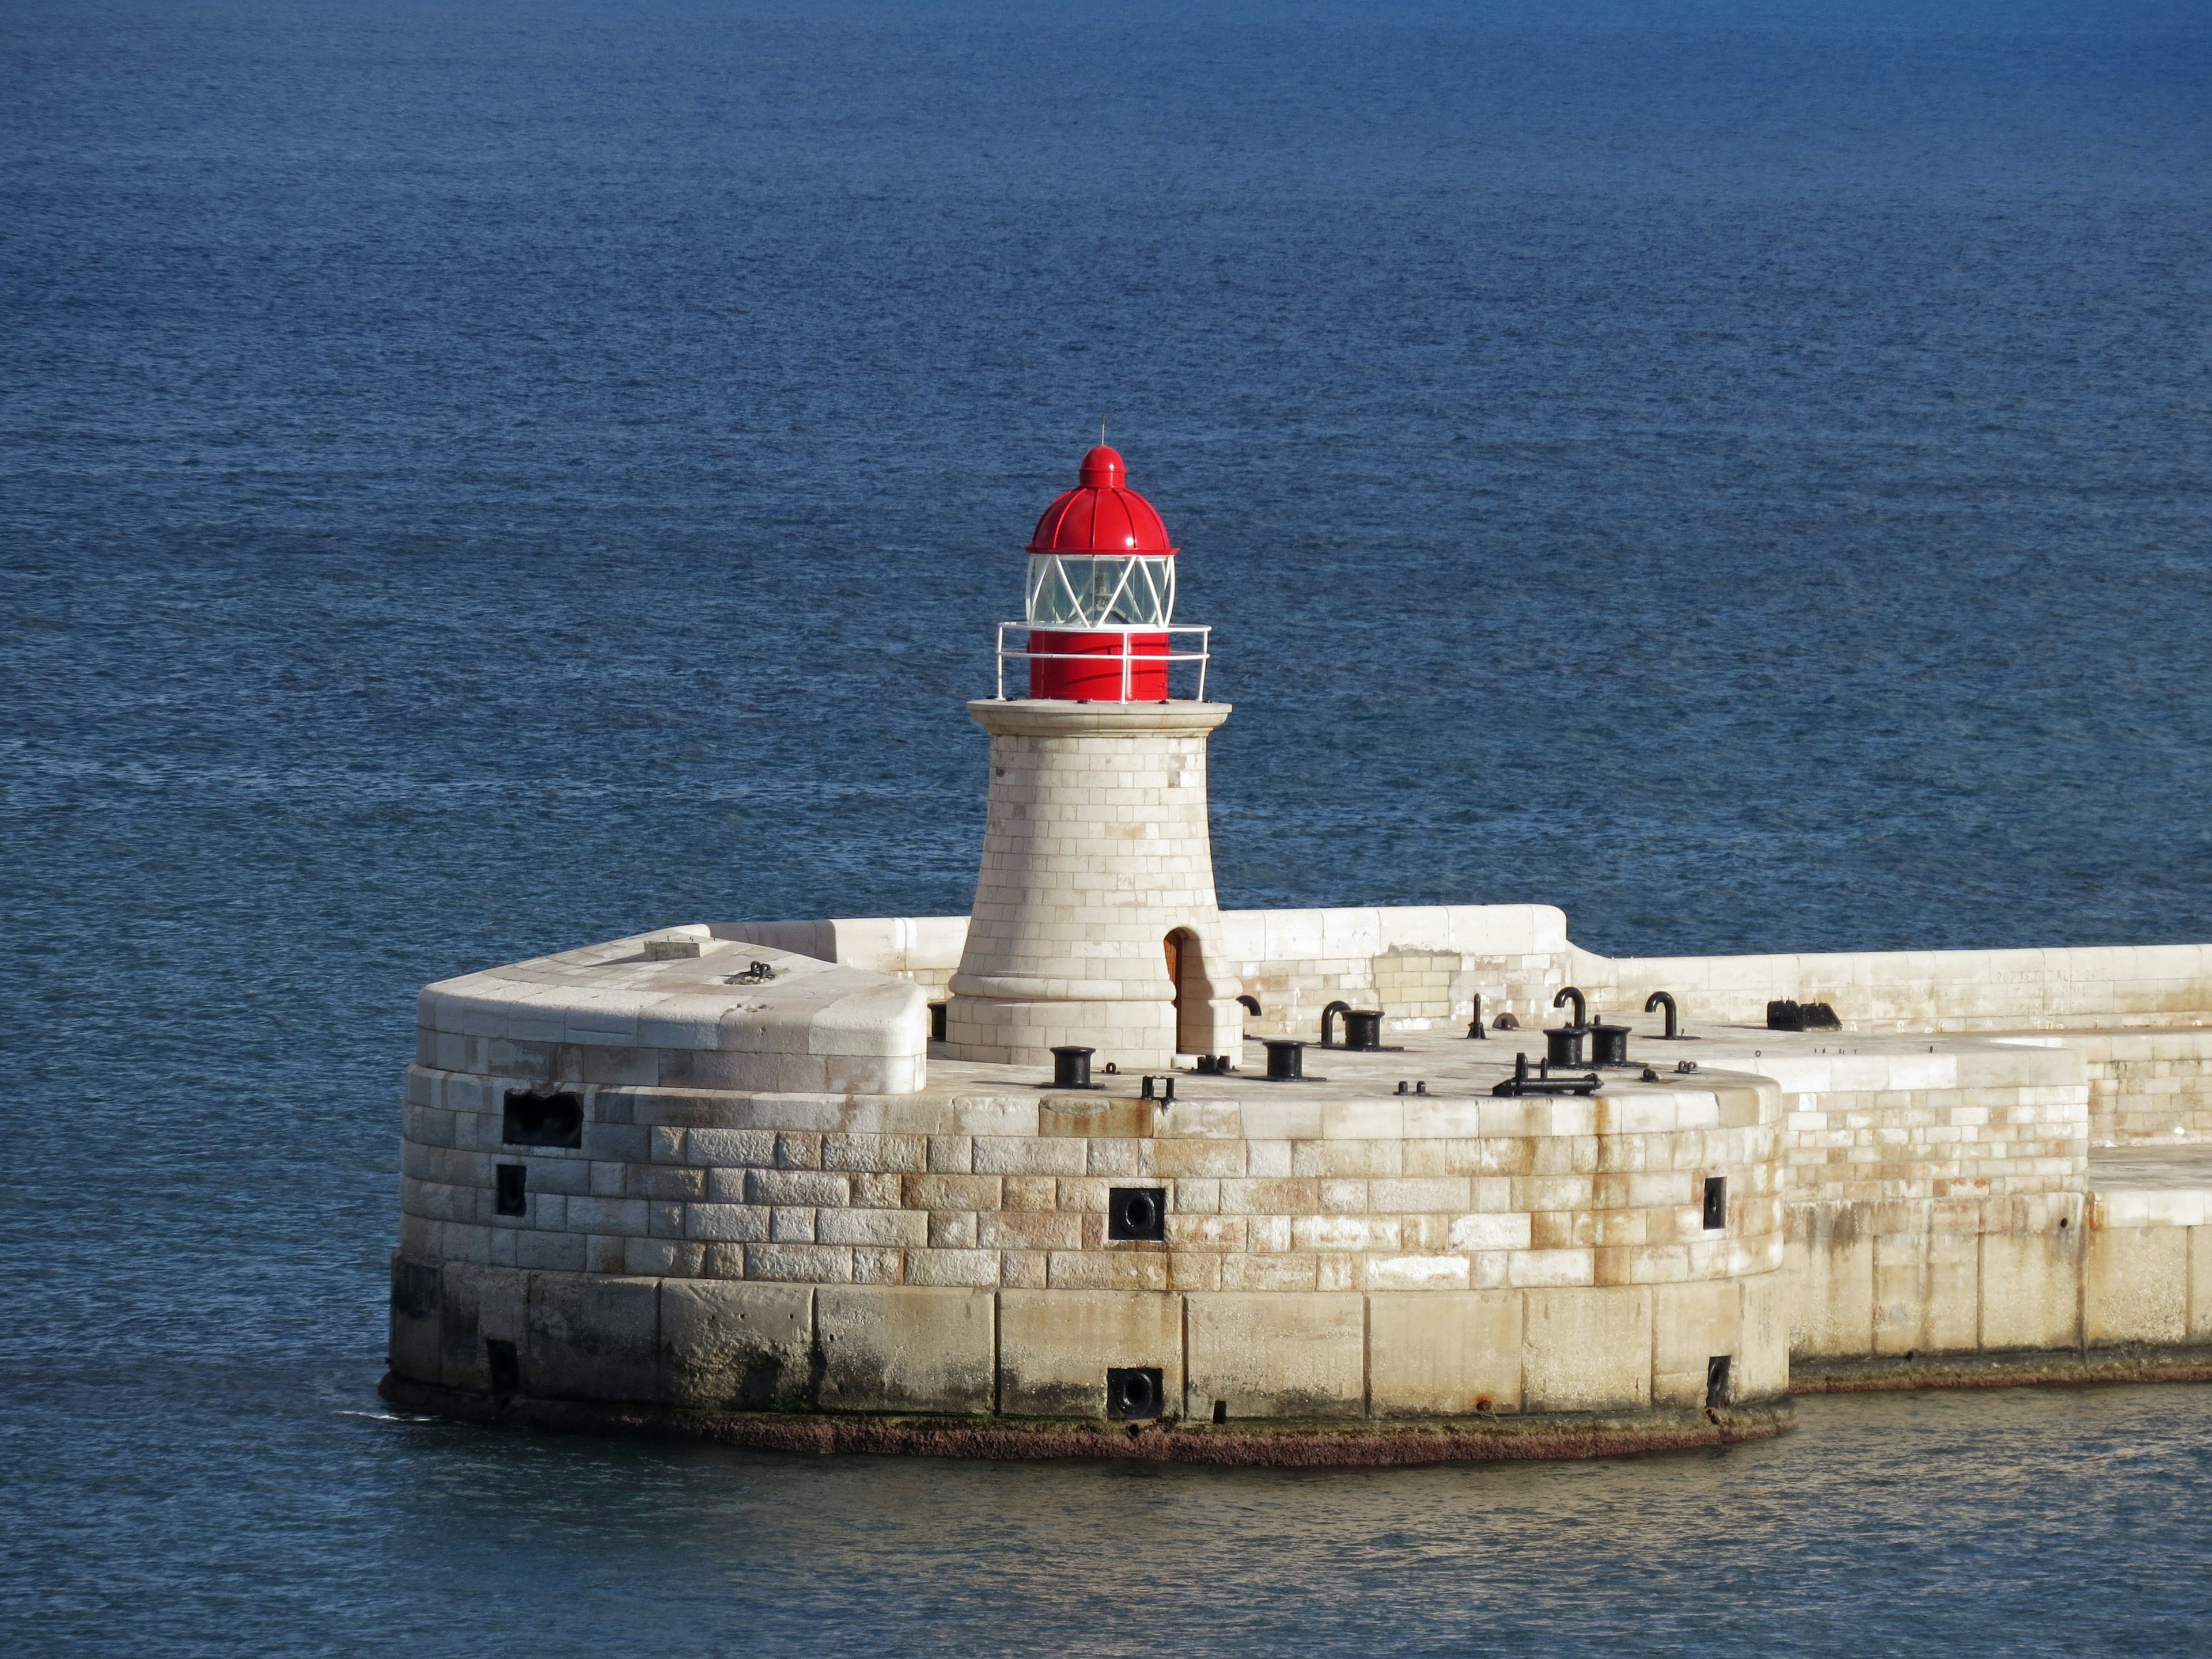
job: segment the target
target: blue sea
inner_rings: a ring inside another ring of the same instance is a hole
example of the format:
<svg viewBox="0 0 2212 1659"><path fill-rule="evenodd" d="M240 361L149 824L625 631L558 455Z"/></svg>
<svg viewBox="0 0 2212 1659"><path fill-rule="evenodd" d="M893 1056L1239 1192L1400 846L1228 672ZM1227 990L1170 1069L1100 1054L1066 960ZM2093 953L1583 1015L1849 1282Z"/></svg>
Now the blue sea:
<svg viewBox="0 0 2212 1659"><path fill-rule="evenodd" d="M1103 422L1183 550L1179 619L1216 627L1214 830L1226 906L1556 902L1582 945L1616 953L2172 942L2212 937L2212 12L2197 3L1554 0L1554 3L919 6L844 0L0 0L0 1640L10 1655L1601 1655L2185 1654L2212 1649L2212 1391L2186 1387L1813 1399L1793 1437L1721 1452L1567 1465L1310 1474L786 1457L449 1426L392 1416L375 1401L414 989L452 973L664 923L966 910L982 830L985 743L960 704L989 690L991 626L1018 608L1021 544Z"/></svg>

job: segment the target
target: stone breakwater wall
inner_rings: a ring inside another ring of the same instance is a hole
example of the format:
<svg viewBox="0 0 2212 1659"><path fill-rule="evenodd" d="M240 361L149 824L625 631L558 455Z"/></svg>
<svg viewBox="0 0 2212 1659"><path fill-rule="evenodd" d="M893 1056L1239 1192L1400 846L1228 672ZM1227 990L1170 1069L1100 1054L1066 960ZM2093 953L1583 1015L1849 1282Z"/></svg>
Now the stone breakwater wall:
<svg viewBox="0 0 2212 1659"><path fill-rule="evenodd" d="M1751 1082L1591 1099L1117 1102L981 1093L896 1097L743 1095L577 1084L584 1119L574 1148L509 1144L507 1099L558 1081L520 1052L502 1074L410 1070L395 1310L395 1368L422 1383L490 1387L487 1342L508 1344L526 1392L654 1402L1101 1416L1109 1368L1155 1368L1176 1412L1249 1418L1626 1409L1703 1405L1715 1355L1731 1357L1730 1399L1779 1394L1786 1380L1776 1091ZM1115 1188L1156 1191L1164 1216L1158 1240L1108 1237ZM1708 1177L1729 1183L1726 1223L1710 1228L1700 1204ZM527 1170L519 1203L501 1190L501 1165Z"/></svg>
<svg viewBox="0 0 2212 1659"><path fill-rule="evenodd" d="M1845 1037L1830 1044L1774 1042L1754 1060L1784 1091L1783 1161L1793 1297L1793 1350L1801 1356L1853 1356L2078 1346L2088 1138L2088 1090L2080 1055L2067 1048L1984 1042L1860 1047Z"/></svg>
<svg viewBox="0 0 2212 1659"><path fill-rule="evenodd" d="M1165 1290L1454 1289L1640 1283L1737 1277L1778 1267L1783 1220L1775 1167L1779 1093L1753 1082L1589 1098L1179 1101L1170 1109L1128 1099L1086 1113L1061 1096L800 1097L575 1086L584 1118L575 1148L507 1141L504 1101L543 1086L527 1073L489 1077L410 1067L403 1146L403 1248L448 1259L546 1268L837 1282ZM1157 1183L1167 1195L1161 1240L1106 1238L1109 1190L1133 1182ZM524 1211L499 1212L495 1166L523 1158L528 1164ZM1699 1204L1707 1177L1728 1179L1729 1225L1706 1228Z"/></svg>
<svg viewBox="0 0 2212 1659"><path fill-rule="evenodd" d="M1651 990L1669 990L1700 1022L1763 1025L1769 1000L1827 1003L1850 1031L1936 1034L2057 1032L2086 1061L2090 1139L2102 1146L2149 1142L2212 1143L2212 945L2184 945L1970 951L1832 953L1729 957L1613 959L1572 949L1564 970L1606 1008L1640 1008Z"/></svg>
<svg viewBox="0 0 2212 1659"><path fill-rule="evenodd" d="M1615 959L1571 947L1562 966L1584 990L1607 994L1608 1007L1638 1006L1651 990L1668 990L1706 1023L1761 1024L1770 1000L1827 1003L1850 1030L1933 1033L2004 1032L2038 1030L2102 1030L2212 1025L2212 945L2174 945Z"/></svg>
<svg viewBox="0 0 2212 1659"><path fill-rule="evenodd" d="M1330 1000L1382 1008L1392 1032L1463 1029L1480 994L1486 1018L1510 1011L1524 1028L1558 1021L1551 1000L1562 985L1576 984L1608 1018L1638 1012L1654 990L1676 997L1686 1029L1764 1025L1769 1001L1826 1002L1851 1032L1930 1034L2063 1032L2087 1065L2090 1139L2096 1145L2212 1144L2212 946L2193 945L1972 951L1821 953L1710 957L1608 958L1570 945L1564 912L1549 906L1464 906L1220 913L1225 963L1263 1010L1243 1022L1247 1035L1313 1036ZM748 924L729 930L782 948L911 981L938 1002L960 956L968 921L954 917Z"/></svg>
<svg viewBox="0 0 2212 1659"><path fill-rule="evenodd" d="M2098 1146L2164 1145L2212 1145L2212 1024L2196 1029L2069 1031L2063 1042L2082 1056L2090 1091L2090 1136Z"/></svg>
<svg viewBox="0 0 2212 1659"><path fill-rule="evenodd" d="M1205 945L1262 1004L1248 1025L1312 1035L1328 1000L1385 1010L1385 1051L1309 1050L1316 1079L1296 1086L1182 1072L1173 1106L1139 1097L1127 1076L1091 1094L1042 1088L1039 1068L958 1060L929 1038L930 1002L964 946L964 923L927 919L681 927L464 976L426 989L405 1104L401 1243L393 1262L393 1387L599 1412L948 1413L996 1425L1108 1419L1133 1376L1148 1419L1182 1424L1548 1422L1564 1413L1686 1413L1684 1432L1717 1429L1701 1412L1780 1395L1794 1361L1834 1387L1939 1370L2016 1378L2063 1354L2082 1376L2212 1366L2212 1162L2179 1155L2212 1127L2202 1098L2212 1038L2185 951L1949 953L1917 980L1853 979L1811 958L1714 959L1700 985L1684 964L1608 964L1567 945L1560 914L1540 906L1227 915ZM1611 1073L1596 1097L1500 1098L1489 1094L1565 982L1578 983L1659 1072ZM1835 1002L1844 1030L1783 1033L1738 1014L1771 993ZM1481 1044L1457 1038L1475 994L1525 1029ZM1693 1040L1661 1047L1644 986L1673 991ZM1965 990L1963 956L2036 959ZM1157 1230L1130 1231L1130 1194L1147 1200Z"/></svg>

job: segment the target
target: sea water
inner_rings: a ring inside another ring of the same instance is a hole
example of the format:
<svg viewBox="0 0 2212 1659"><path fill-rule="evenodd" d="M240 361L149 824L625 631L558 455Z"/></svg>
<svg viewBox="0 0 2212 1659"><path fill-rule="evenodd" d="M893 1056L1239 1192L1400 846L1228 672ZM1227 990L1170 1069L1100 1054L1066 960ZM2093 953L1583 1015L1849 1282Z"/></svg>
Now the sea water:
<svg viewBox="0 0 2212 1659"><path fill-rule="evenodd" d="M2180 1652L2203 1648L2212 1395L2189 1387L1812 1400L1795 1436L1723 1452L1584 1464L1321 1474L786 1458L447 1426L392 1415L375 1401L413 990L464 969L686 920L963 913L981 838L991 623L1016 613L1027 531L1104 422L1183 550L1180 620L1214 625L1216 860L1228 907L1547 902L1608 953L2144 943L2212 939L2212 22L2194 5L1657 3L1352 7L15 0L0 9L0 1030L8 1062L0 1210L0 1627L23 1654Z"/></svg>

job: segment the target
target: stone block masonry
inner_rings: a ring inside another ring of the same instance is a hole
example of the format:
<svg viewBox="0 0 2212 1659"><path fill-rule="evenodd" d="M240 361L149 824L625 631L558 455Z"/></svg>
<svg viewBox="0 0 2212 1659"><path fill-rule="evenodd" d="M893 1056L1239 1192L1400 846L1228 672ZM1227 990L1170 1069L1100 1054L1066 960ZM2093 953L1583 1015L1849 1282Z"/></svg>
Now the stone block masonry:
<svg viewBox="0 0 2212 1659"><path fill-rule="evenodd" d="M422 1260L783 1282L1182 1291L1440 1291L1680 1281L1772 1271L1781 1261L1783 1229L1778 1153L1782 1097L1772 1085L1717 1073L1617 1097L1501 1099L1482 1095L1285 1099L1258 1081L1222 1082L1223 1098L1154 1101L986 1092L873 1097L727 1094L579 1084L589 1127L577 1149L506 1145L503 1097L524 1080L414 1068L402 1170L403 1245ZM1134 1182L1165 1194L1166 1237L1157 1243L1108 1237L1110 1192ZM1705 1178L1724 1179L1731 1196L1729 1224L1708 1229L1699 1202ZM522 1212L500 1212L495 1170L504 1163L526 1171Z"/></svg>
<svg viewBox="0 0 2212 1659"><path fill-rule="evenodd" d="M1224 968L1206 809L1206 739L1231 712L1227 705L1197 703L1116 704L979 701L969 711L992 735L989 807L975 908L949 987L946 1054L960 1060L1048 1065L1054 1046L1084 1045L1126 1069L1166 1066L1186 1040L1225 1053L1241 1046L1240 987Z"/></svg>
<svg viewBox="0 0 2212 1659"><path fill-rule="evenodd" d="M1786 1034L1704 1015L1697 999L1733 975L1744 1000L1783 981L1716 968L1680 1000L1692 1042L1662 1046L1628 975L1596 973L1544 906L1224 915L1195 951L1262 1001L1254 1028L1295 1029L1334 998L1384 1009L1393 1053L1310 1052L1320 1082L1284 1087L1245 1073L1179 1077L1173 1106L1139 1098L1131 1075L1084 1095L1043 1088L1049 1065L967 1060L928 1039L927 988L949 983L969 929L938 920L677 928L431 987L407 1086L392 1340L395 1385L682 1413L927 1413L980 1422L1104 1421L1109 1370L1156 1388L1170 1419L1414 1425L1699 1413L1719 1374L1733 1402L1779 1396L1796 1367L1821 1387L1866 1367L2077 1363L2091 1369L2212 1348L2212 1161L2192 1166L2206 1033L2195 1027L1902 1033L1844 1002L1844 1031ZM1595 1097L1492 1096L1572 972L1659 1076L1612 1072ZM1165 1205L1157 1241L1110 1236L1114 1189L1142 1186ZM1525 1008L1521 1030L1467 1042L1462 1018L1479 993L1486 1014ZM574 1128L511 1141L518 1097ZM2038 1006L2081 975L2042 952ZM1711 1182L1723 1188L1723 1225L1706 1226Z"/></svg>

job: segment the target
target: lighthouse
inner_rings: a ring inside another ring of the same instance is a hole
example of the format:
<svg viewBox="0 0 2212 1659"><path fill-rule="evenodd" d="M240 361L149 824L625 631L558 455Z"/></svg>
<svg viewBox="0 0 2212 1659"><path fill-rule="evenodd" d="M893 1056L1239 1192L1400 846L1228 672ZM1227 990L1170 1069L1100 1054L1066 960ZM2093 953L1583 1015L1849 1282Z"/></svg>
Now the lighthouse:
<svg viewBox="0 0 2212 1659"><path fill-rule="evenodd" d="M1241 988L1225 962L1212 864L1206 780L1207 740L1231 709L1205 699L1210 630L1174 622L1177 556L1159 513L1128 484L1123 457L1102 443L1082 458L1077 483L1047 507L1027 547L1024 617L998 625L997 696L969 703L969 713L992 736L988 813L976 898L945 1017L948 1058L1004 1063L1049 1064L1054 1048L1082 1047L1122 1070L1169 1066L1176 1054L1238 1055L1242 1043Z"/></svg>

